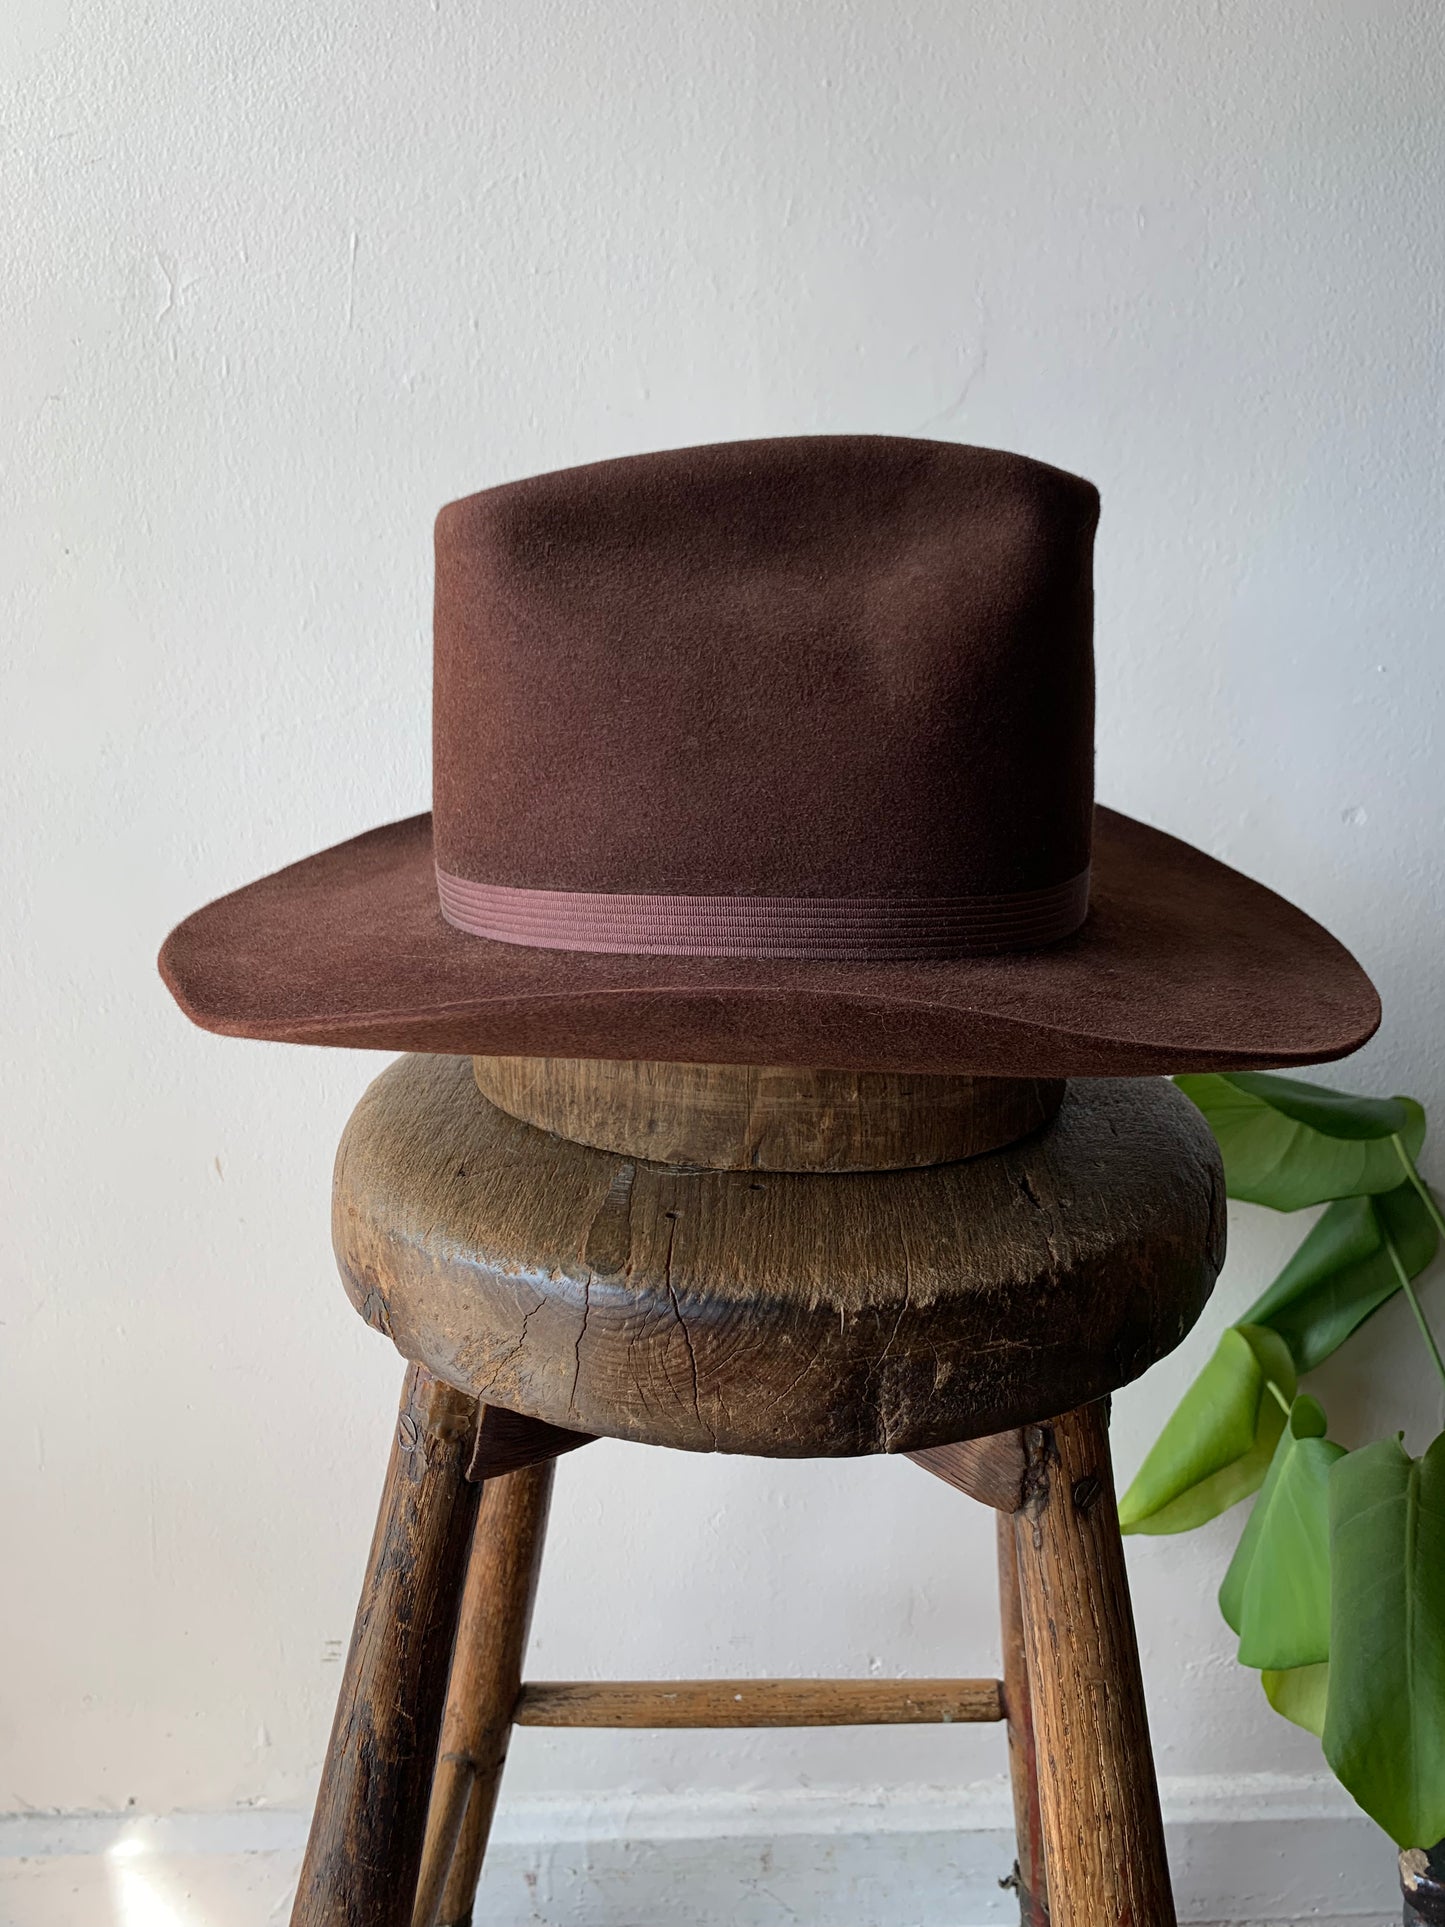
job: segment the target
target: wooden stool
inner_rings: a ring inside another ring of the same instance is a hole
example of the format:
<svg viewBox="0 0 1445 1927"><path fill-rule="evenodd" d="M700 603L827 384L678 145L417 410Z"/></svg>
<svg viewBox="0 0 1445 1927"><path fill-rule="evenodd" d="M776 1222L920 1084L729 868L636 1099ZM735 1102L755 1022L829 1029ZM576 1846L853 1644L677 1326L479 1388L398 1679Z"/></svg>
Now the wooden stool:
<svg viewBox="0 0 1445 1927"><path fill-rule="evenodd" d="M1103 1400L1180 1341L1206 1300L1223 1256L1223 1184L1214 1142L1197 1111L1162 1079L1074 1084L708 1067L411 1057L393 1063L358 1105L337 1155L333 1237L352 1301L412 1362L295 1907L292 1927L455 1927L470 1915L511 1726L716 1727L1006 1720L1025 1922L1063 1927L1169 1927L1174 1917L1111 1475ZM785 1457L899 1453L998 1510L1004 1680L522 1682L522 1666L556 1456L601 1434L686 1449Z"/></svg>

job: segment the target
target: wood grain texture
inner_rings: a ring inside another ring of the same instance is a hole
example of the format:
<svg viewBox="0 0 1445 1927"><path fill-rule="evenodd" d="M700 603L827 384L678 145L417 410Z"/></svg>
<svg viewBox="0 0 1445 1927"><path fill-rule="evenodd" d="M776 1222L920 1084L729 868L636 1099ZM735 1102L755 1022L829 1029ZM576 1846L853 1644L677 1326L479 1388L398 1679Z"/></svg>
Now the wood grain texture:
<svg viewBox="0 0 1445 1927"><path fill-rule="evenodd" d="M559 1456L595 1441L593 1434L561 1428L497 1406L483 1407L467 1476L478 1483Z"/></svg>
<svg viewBox="0 0 1445 1927"><path fill-rule="evenodd" d="M1001 1684L996 1680L752 1679L744 1680L530 1682L524 1685L516 1707L515 1722L524 1726L664 1729L802 1727L987 1722L1003 1719Z"/></svg>
<svg viewBox="0 0 1445 1927"><path fill-rule="evenodd" d="M399 1419L291 1921L293 1927L409 1927L465 1564L477 1503L477 1488L466 1479L476 1415L473 1402L414 1365L406 1376Z"/></svg>
<svg viewBox="0 0 1445 1927"><path fill-rule="evenodd" d="M1001 1640L1004 1678L1002 1683L1017 1850L1015 1873L1020 1912L1020 1927L1050 1927L1047 1883L1026 1639L1023 1625L1015 1523L1010 1511L1001 1510L996 1521Z"/></svg>
<svg viewBox="0 0 1445 1927"><path fill-rule="evenodd" d="M485 1485L467 1567L412 1927L468 1920L507 1752L542 1555L555 1461L546 1460L489 1480Z"/></svg>
<svg viewBox="0 0 1445 1927"><path fill-rule="evenodd" d="M1029 1496L1014 1522L1031 1698L1052 1927L1174 1927L1175 1919L1133 1621L1118 1525L1104 1407L1094 1404L1029 1430Z"/></svg>
<svg viewBox="0 0 1445 1927"><path fill-rule="evenodd" d="M973 1499L1008 1515L1024 1503L1027 1459L1022 1432L1016 1428L1000 1434L928 1448L908 1454L914 1463Z"/></svg>
<svg viewBox="0 0 1445 1927"><path fill-rule="evenodd" d="M803 1457L910 1451L1008 1429L1100 1395L1129 1380L1181 1341L1206 1299L1223 1256L1223 1187L1216 1144L1196 1108L1162 1079L1073 1084L1052 1124L1025 1142L969 1162L864 1176L695 1171L600 1152L526 1126L478 1096L469 1057L399 1059L371 1086L348 1125L337 1159L332 1232L343 1278L356 1307L409 1357L476 1397L564 1428L692 1449Z"/></svg>
<svg viewBox="0 0 1445 1927"><path fill-rule="evenodd" d="M576 1142L636 1158L710 1169L809 1172L873 1171L919 1167L983 1154L1037 1130L1055 1114L1064 1093L1063 1081L709 1064L480 1056L473 1058L474 1078L482 1095L512 1116Z"/></svg>

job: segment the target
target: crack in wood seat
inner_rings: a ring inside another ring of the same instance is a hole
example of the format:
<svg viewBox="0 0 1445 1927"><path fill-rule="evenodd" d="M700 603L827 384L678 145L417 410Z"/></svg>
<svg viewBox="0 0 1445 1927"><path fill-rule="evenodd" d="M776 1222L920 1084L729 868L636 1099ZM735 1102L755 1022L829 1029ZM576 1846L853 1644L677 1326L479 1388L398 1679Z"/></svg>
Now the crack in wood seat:
<svg viewBox="0 0 1445 1927"><path fill-rule="evenodd" d="M1103 1397L1176 1347L1199 1314L1223 1260L1223 1185L1216 1144L1194 1106L1162 1079L1075 1081L1050 1125L991 1156L923 1170L815 1175L686 1169L587 1147L517 1121L479 1095L469 1057L400 1058L373 1083L350 1121L337 1157L333 1227L337 1258L352 1301L406 1356L470 1396L562 1427L673 1447L786 1457L904 1452L1003 1431Z"/></svg>

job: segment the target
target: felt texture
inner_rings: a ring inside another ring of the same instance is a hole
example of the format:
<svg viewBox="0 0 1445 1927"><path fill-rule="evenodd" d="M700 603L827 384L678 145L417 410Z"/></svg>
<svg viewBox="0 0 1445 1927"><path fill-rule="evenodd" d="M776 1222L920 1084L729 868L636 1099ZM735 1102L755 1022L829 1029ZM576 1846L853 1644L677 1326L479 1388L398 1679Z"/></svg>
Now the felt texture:
<svg viewBox="0 0 1445 1927"><path fill-rule="evenodd" d="M1347 1054L1377 1027L1379 1003L1361 968L1328 933L1276 895L1169 836L1093 805L1092 550L1099 500L1091 484L1018 455L888 437L807 437L662 452L531 478L447 506L436 522L434 812L347 841L221 899L179 925L161 952L162 976L194 1022L227 1035L396 1050L685 1060L1051 1077L1314 1063ZM1054 944L993 955L865 960L601 954L496 941L453 928L440 913L435 871L511 890L776 898L959 898L1054 888L1093 864L1085 922Z"/></svg>
<svg viewBox="0 0 1445 1927"><path fill-rule="evenodd" d="M1013 1076L1096 1076L1312 1064L1345 1055L1367 1039L1380 1021L1377 996L1352 956L1318 924L1270 891L1177 839L1112 811L1096 810L1090 915L1078 933L1040 951L948 961L851 963L598 955L534 949L472 937L445 923L436 900L431 819L423 815L362 835L235 892L186 919L163 947L161 970L184 1012L203 1027L230 1035L398 1051L748 1063Z"/></svg>
<svg viewBox="0 0 1445 1927"><path fill-rule="evenodd" d="M1092 551L1099 499L1091 484L1017 455L921 440L860 436L724 444L605 462L500 487L443 508L436 525L434 816L441 868L476 882L537 889L726 896L968 896L1057 885L1088 866L1093 772Z"/></svg>

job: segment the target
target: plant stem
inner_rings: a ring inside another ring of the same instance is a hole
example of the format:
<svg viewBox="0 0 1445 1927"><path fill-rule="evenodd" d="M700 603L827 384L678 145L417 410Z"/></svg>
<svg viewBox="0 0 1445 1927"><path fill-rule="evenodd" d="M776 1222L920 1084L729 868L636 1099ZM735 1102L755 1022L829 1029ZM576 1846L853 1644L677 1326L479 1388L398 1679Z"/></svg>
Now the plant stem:
<svg viewBox="0 0 1445 1927"><path fill-rule="evenodd" d="M1445 1362L1421 1307L1392 1235L1382 1224L1384 1243L1403 1290L1441 1379L1445 1384Z"/></svg>
<svg viewBox="0 0 1445 1927"><path fill-rule="evenodd" d="M1445 1383L1445 1362L1408 1276L1393 1238L1381 1220L1385 1245L1412 1311L1441 1379ZM1399 1135L1395 1133L1391 1138L1407 1178L1418 1194L1441 1239L1445 1241L1445 1219Z"/></svg>
<svg viewBox="0 0 1445 1927"><path fill-rule="evenodd" d="M1288 1419L1291 1409L1291 1403L1285 1396L1278 1385L1271 1379L1266 1379L1266 1385Z"/></svg>
<svg viewBox="0 0 1445 1927"><path fill-rule="evenodd" d="M1428 1187L1420 1175L1400 1136L1396 1132L1391 1139L1408 1179L1418 1193L1442 1240L1445 1240L1445 1220Z"/></svg>

